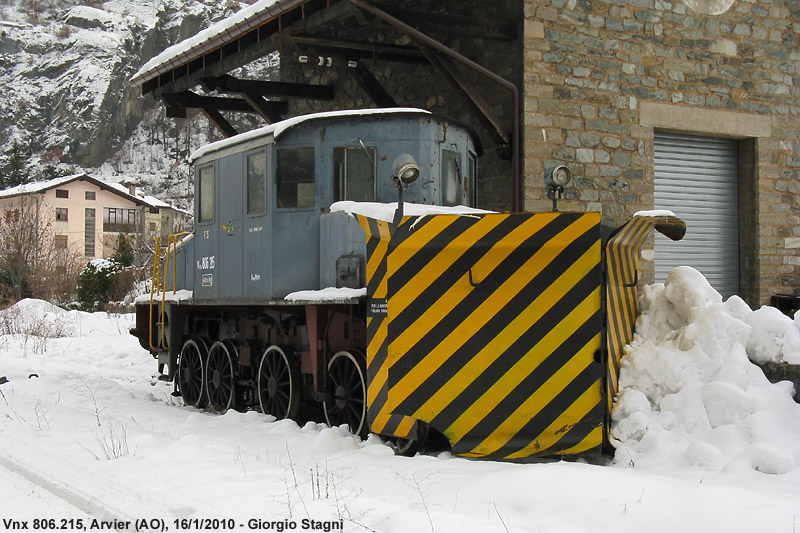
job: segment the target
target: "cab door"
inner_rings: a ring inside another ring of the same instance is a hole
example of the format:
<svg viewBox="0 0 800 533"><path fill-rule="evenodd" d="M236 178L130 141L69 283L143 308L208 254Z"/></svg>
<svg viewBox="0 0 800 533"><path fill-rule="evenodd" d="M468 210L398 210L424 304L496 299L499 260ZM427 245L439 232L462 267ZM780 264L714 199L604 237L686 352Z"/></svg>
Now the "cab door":
<svg viewBox="0 0 800 533"><path fill-rule="evenodd" d="M264 299L269 297L271 276L269 271L270 239L270 218L267 213L270 202L270 189L268 182L271 154L264 147L256 151L246 153L244 157L245 183L245 202L242 203L244 224L243 228L244 254L243 272L244 294L247 299Z"/></svg>
<svg viewBox="0 0 800 533"><path fill-rule="evenodd" d="M217 271L217 243L218 237L216 229L216 192L215 163L198 167L196 177L197 183L195 213L197 213L195 225L194 262L189 268L194 268L194 300L208 300L217 298L218 294Z"/></svg>
<svg viewBox="0 0 800 533"><path fill-rule="evenodd" d="M215 229L218 236L218 256L216 262L220 299L231 300L241 299L244 295L244 282L242 278L243 266L243 236L245 232L243 225L242 207L244 200L244 179L243 158L241 154L236 154L217 160L219 218Z"/></svg>

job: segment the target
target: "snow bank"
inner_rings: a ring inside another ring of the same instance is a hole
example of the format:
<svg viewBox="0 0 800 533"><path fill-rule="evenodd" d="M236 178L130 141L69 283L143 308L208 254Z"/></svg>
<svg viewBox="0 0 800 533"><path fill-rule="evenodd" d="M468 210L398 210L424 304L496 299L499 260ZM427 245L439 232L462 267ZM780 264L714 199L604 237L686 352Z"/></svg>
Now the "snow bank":
<svg viewBox="0 0 800 533"><path fill-rule="evenodd" d="M120 325L119 321L114 318L109 318L109 314L102 312L91 313L74 310L68 311L60 308L46 301L34 299L24 299L6 309L0 311L0 334L9 335L19 335L30 338L50 339L88 335L113 336L128 332L126 327Z"/></svg>
<svg viewBox="0 0 800 533"><path fill-rule="evenodd" d="M800 331L795 323L775 309L765 307L754 312L737 295L724 302L703 276L691 267L678 267L671 272L664 283L645 287L640 300L640 312L634 340L626 349L620 373L620 393L612 416L616 463L661 467L672 466L695 466L717 470L751 468L767 474L784 474L800 466L800 406L791 399L793 386L787 382L772 385L753 361L775 361L800 362Z"/></svg>

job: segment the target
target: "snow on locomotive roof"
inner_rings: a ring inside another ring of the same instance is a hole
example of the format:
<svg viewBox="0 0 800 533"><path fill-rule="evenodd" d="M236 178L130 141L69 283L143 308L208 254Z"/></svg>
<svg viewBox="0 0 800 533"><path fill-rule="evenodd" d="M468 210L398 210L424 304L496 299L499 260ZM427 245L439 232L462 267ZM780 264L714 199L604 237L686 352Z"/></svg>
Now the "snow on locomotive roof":
<svg viewBox="0 0 800 533"><path fill-rule="evenodd" d="M359 214L371 218L391 222L397 208L397 203L357 202L351 201L342 201L331 204L330 212L345 212L352 215ZM495 212L462 206L444 206L403 203L404 216L449 215L470 215L489 214Z"/></svg>
<svg viewBox="0 0 800 533"><path fill-rule="evenodd" d="M356 116L409 113L426 114L431 114L430 111L416 108L379 108L377 109L343 110L317 113L297 116L256 129L205 145L191 154L188 162L192 163L206 155L240 143L266 135L272 134L273 138L277 139L282 133L293 127L311 120L349 116Z"/></svg>

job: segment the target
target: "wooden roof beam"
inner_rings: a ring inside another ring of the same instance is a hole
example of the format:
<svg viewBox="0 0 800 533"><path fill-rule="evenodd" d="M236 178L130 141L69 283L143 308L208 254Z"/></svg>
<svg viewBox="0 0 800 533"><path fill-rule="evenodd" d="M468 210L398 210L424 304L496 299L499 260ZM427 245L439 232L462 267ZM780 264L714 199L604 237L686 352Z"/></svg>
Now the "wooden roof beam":
<svg viewBox="0 0 800 533"><path fill-rule="evenodd" d="M344 59L355 66L349 66L348 70L359 85L375 103L378 107L385 108L399 107L395 100L373 75L363 62L353 60L352 58L345 55Z"/></svg>
<svg viewBox="0 0 800 533"><path fill-rule="evenodd" d="M219 111L213 108L201 108L201 111L205 114L208 119L221 133L227 137L233 137L238 133L233 127L223 116Z"/></svg>
<svg viewBox="0 0 800 533"><path fill-rule="evenodd" d="M304 2L292 7L248 32L229 41L220 47L208 49L200 47L179 66L157 73L153 73L140 82L143 94L153 93L157 98L164 92L178 92L190 89L199 83L202 78L220 76L258 59L279 48L282 41L280 34L285 31L298 30L307 31L352 17L357 11L347 0L330 0L328 1Z"/></svg>
<svg viewBox="0 0 800 533"><path fill-rule="evenodd" d="M504 128L500 119L496 116L491 107L482 97L470 81L449 58L419 42L420 48L430 60L431 64L441 71L454 88L463 94L469 101L476 115L488 130L493 132L497 143L506 147L510 146L511 140L511 133Z"/></svg>
<svg viewBox="0 0 800 533"><path fill-rule="evenodd" d="M428 61L422 53L415 47L386 44L362 41L358 41L309 36L292 35L284 38L289 43L310 48L315 48L321 55L345 55L354 60L363 60L367 59L403 63L427 65Z"/></svg>
<svg viewBox="0 0 800 533"><path fill-rule="evenodd" d="M262 114L260 110L253 107L246 100L238 98L206 96L199 95L190 91L185 91L180 93L173 93L163 94L162 97L167 102L169 107L186 108L213 109L219 111L254 113ZM284 114L288 112L288 103L284 101L264 101L265 110L268 107L273 113Z"/></svg>
<svg viewBox="0 0 800 533"><path fill-rule="evenodd" d="M506 41L512 41L518 37L520 27L516 21L496 19L487 16L483 18L413 10L398 7L387 2L380 5L382 10L412 26L426 30L458 36L465 36L473 38Z"/></svg>
<svg viewBox="0 0 800 533"><path fill-rule="evenodd" d="M255 94L263 97L272 96L321 100L334 100L334 87L330 85L314 85L298 83L238 79L229 75L212 77L201 80L205 89L228 93L245 94Z"/></svg>

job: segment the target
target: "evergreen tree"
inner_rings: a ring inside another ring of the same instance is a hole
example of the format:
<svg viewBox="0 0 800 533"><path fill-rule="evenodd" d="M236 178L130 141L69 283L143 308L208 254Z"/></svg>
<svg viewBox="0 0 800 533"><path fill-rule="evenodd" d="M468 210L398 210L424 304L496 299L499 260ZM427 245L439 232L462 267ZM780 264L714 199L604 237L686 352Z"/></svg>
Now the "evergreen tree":
<svg viewBox="0 0 800 533"><path fill-rule="evenodd" d="M4 189L26 183L30 181L29 172L26 163L27 155L23 147L15 138L7 154L7 164L4 172L0 176L0 189Z"/></svg>
<svg viewBox="0 0 800 533"><path fill-rule="evenodd" d="M133 265L135 257L134 248L129 235L123 233L118 236L116 249L112 257L117 263L123 267L129 267Z"/></svg>

